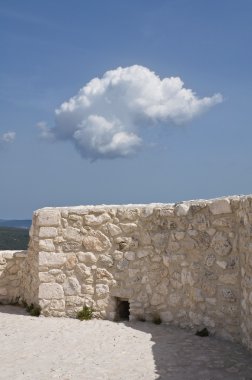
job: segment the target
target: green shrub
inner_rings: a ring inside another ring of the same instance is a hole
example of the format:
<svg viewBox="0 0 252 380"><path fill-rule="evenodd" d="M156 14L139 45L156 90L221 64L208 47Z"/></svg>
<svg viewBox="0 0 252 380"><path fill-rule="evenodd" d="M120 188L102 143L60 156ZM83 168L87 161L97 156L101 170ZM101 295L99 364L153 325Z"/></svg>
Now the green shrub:
<svg viewBox="0 0 252 380"><path fill-rule="evenodd" d="M155 315L153 318L153 323L158 325L162 323L162 321L159 315Z"/></svg>
<svg viewBox="0 0 252 380"><path fill-rule="evenodd" d="M28 313L32 316L38 316L36 317L40 316L41 311L41 307L39 306L34 305L33 303L29 305L28 305L26 301L22 301L23 305Z"/></svg>
<svg viewBox="0 0 252 380"><path fill-rule="evenodd" d="M93 309L91 307L85 306L84 306L82 310L77 313L77 319L81 320L81 321L85 320L89 320L92 319L93 315Z"/></svg>

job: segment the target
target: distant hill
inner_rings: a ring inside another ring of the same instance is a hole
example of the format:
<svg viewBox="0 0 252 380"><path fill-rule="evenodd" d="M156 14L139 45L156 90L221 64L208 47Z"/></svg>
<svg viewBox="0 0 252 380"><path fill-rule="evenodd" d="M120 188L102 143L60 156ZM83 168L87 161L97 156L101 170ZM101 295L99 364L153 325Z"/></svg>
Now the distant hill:
<svg viewBox="0 0 252 380"><path fill-rule="evenodd" d="M12 227L16 228L29 229L31 225L32 221L30 220L8 220L0 219L0 227Z"/></svg>
<svg viewBox="0 0 252 380"><path fill-rule="evenodd" d="M23 229L21 228L4 227L0 227L0 250L25 250L28 248L29 236L29 232L28 228Z"/></svg>

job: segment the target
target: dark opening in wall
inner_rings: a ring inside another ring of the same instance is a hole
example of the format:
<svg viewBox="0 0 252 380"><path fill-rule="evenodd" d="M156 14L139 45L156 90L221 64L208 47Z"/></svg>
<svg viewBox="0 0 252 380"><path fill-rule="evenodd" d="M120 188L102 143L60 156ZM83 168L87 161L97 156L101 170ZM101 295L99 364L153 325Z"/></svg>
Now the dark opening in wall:
<svg viewBox="0 0 252 380"><path fill-rule="evenodd" d="M130 310L130 308L129 301L124 299L119 299L118 297L117 302L116 310L117 318L115 319L120 320L129 320Z"/></svg>

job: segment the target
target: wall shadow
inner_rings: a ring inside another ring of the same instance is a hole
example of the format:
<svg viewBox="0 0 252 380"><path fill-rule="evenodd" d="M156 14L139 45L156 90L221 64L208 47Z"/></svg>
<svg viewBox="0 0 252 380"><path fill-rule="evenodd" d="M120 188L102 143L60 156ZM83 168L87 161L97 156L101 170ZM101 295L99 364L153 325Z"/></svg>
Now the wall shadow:
<svg viewBox="0 0 252 380"><path fill-rule="evenodd" d="M195 335L195 332L163 324L158 325L148 322L133 322L120 322L129 327L146 333L151 334L151 341L153 342L152 351L156 369L156 376L152 379L165 380L221 380L225 379L230 380L252 380L252 353L247 351L244 347L239 344L223 340L212 336L203 338Z"/></svg>
<svg viewBox="0 0 252 380"><path fill-rule="evenodd" d="M30 315L26 310L25 308L20 305L6 305L0 304L0 314L4 313L5 314L12 314L19 315L30 316Z"/></svg>

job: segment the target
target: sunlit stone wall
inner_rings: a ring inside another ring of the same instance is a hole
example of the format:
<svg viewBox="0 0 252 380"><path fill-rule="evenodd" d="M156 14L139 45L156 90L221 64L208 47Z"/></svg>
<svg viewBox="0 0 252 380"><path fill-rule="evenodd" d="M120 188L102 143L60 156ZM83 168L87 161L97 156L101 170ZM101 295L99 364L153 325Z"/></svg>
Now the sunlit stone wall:
<svg viewBox="0 0 252 380"><path fill-rule="evenodd" d="M236 196L211 200L202 200L170 204L128 205L122 206L87 206L60 208L44 208L34 212L31 235L25 266L22 272L23 280L20 290L21 295L27 302L40 305L44 316L64 316L75 317L78 311L85 305L94 307L96 317L111 319L117 318L119 301L128 301L130 308L130 320L141 319L151 320L159 318L165 323L197 329L207 327L211 332L228 339L241 341L252 349L252 196Z"/></svg>

